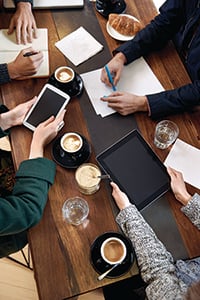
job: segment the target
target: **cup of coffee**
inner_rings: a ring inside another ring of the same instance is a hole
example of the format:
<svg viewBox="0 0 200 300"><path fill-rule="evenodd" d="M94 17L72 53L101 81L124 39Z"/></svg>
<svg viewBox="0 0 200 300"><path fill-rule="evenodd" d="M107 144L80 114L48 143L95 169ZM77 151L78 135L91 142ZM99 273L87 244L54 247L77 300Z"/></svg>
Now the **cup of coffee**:
<svg viewBox="0 0 200 300"><path fill-rule="evenodd" d="M97 165L90 163L83 163L85 164L81 164L77 169L75 173L75 179L79 188L79 190L81 193L90 195L98 191L100 187L100 183L101 179L99 177L101 174L101 172Z"/></svg>
<svg viewBox="0 0 200 300"><path fill-rule="evenodd" d="M80 90L80 87L77 75L75 71L71 68L66 66L62 66L58 68L57 68L54 73L54 77L56 82L56 86L71 96L74 96L78 94Z"/></svg>
<svg viewBox="0 0 200 300"><path fill-rule="evenodd" d="M102 257L104 261L112 265L122 263L126 256L127 252L126 246L122 240L116 237L111 237L109 238L108 238L102 243L100 251Z"/></svg>
<svg viewBox="0 0 200 300"><path fill-rule="evenodd" d="M81 136L77 133L73 132L68 132L63 135L60 141L60 153L61 157L64 157L66 155L70 156L73 160L77 160L78 159L82 156L83 144L83 140Z"/></svg>

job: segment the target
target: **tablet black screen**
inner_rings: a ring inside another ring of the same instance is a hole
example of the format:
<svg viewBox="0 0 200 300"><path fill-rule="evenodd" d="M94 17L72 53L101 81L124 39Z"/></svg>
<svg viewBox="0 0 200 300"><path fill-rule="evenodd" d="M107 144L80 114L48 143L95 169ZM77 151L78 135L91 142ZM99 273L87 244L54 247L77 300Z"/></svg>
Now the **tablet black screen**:
<svg viewBox="0 0 200 300"><path fill-rule="evenodd" d="M159 197L169 189L170 183L169 176L164 165L159 159L137 130L134 130L112 146L99 155L97 156L97 160L106 173L110 174L112 180L117 183L122 190L127 194L131 202L133 202L140 211L143 208Z"/></svg>
<svg viewBox="0 0 200 300"><path fill-rule="evenodd" d="M43 94L38 102L35 106L32 112L29 117L28 116L27 122L36 127L42 122L48 119L52 115L56 116L59 111L64 104L66 100L66 98L59 94L48 88L46 88Z"/></svg>

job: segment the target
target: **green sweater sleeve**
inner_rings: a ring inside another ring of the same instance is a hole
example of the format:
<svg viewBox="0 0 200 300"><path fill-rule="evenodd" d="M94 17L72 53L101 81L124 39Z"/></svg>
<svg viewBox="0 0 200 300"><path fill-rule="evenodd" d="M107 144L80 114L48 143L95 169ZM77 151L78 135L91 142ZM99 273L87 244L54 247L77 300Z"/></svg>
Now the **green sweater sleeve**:
<svg viewBox="0 0 200 300"><path fill-rule="evenodd" d="M18 233L23 231L33 226L39 222L42 216L45 205L47 200L49 188L53 184L55 175L55 163L47 158L39 158L27 160L22 162L16 174L16 182L12 194L5 198L0 198L0 236Z"/></svg>

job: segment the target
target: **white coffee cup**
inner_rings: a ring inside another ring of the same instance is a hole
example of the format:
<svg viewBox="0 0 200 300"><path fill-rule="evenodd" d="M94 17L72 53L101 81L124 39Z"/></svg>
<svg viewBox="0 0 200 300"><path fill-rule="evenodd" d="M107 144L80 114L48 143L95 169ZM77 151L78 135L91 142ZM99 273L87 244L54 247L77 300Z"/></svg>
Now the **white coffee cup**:
<svg viewBox="0 0 200 300"><path fill-rule="evenodd" d="M123 260L125 259L127 252L126 246L122 240L116 237L112 237L108 238L102 243L100 251L102 257L104 261L112 265L122 263Z"/></svg>
<svg viewBox="0 0 200 300"><path fill-rule="evenodd" d="M74 71L70 67L62 66L63 67L59 67L55 72L55 76L56 80L63 84L68 83L72 81L74 79L75 75Z"/></svg>
<svg viewBox="0 0 200 300"><path fill-rule="evenodd" d="M82 137L78 134L74 132L68 132L63 135L60 142L60 145L63 151L65 151L69 153L75 153L79 151L82 147L83 143Z"/></svg>

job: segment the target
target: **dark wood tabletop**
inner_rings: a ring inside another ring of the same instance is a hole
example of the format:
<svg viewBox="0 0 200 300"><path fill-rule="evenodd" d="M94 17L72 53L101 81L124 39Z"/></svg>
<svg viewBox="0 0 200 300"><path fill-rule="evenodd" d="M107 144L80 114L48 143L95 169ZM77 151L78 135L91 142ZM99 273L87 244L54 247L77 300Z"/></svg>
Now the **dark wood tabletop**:
<svg viewBox="0 0 200 300"><path fill-rule="evenodd" d="M74 174L75 170L57 166L55 182L50 190L48 202L45 209L43 217L39 224L29 231L29 241L33 262L34 274L40 299L45 300L65 299L79 295L133 275L138 272L136 264L124 275L114 279L106 278L101 282L96 279L98 275L91 265L90 258L90 246L99 235L109 231L119 232L113 212L113 203L109 187L102 180L100 190L91 196L81 195L75 183ZM49 40L50 74L58 67L66 64L71 66L80 73L89 71L104 65L111 56L111 51L121 43L108 36L106 29L106 20L94 10L94 3L85 0L84 9L73 10L35 10L34 14L39 28L48 27ZM104 51L76 68L61 53L55 46L56 42L72 31L83 21L86 29L95 34L98 30L97 38L104 44ZM163 50L152 54L145 58L165 89L171 89L190 82L189 78L179 57L171 41ZM30 79L22 81L15 81L1 86L0 100L11 108L37 95L48 79ZM195 257L200 255L200 233L180 211L181 206L175 199L170 190L166 196L182 239L188 253L188 257ZM67 131L76 131L85 136L92 146L92 153L89 161L95 163L95 151L88 124L82 109L84 94L80 100L78 96L69 101L65 118L65 127L61 130L60 135ZM77 195L84 197L88 202L90 209L88 221L83 225L76 227L65 223L62 218L61 209L64 202L67 198ZM200 111L198 107L191 112L168 117L177 123L180 130L179 138L200 149L199 139L200 133ZM28 157L32 132L25 127L21 126L11 130L11 138L12 151L16 169L22 161ZM128 118L136 120L139 129L143 136L163 162L169 151L156 149L153 143L153 136L156 123L143 113L138 113ZM127 8L126 12L135 16L145 25L158 13L150 0L136 0L127 2ZM7 28L12 12L1 10L0 28ZM52 159L52 143L46 147L45 156ZM191 186L187 185L190 192L198 191Z"/></svg>

